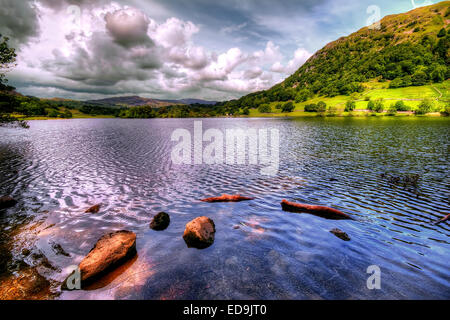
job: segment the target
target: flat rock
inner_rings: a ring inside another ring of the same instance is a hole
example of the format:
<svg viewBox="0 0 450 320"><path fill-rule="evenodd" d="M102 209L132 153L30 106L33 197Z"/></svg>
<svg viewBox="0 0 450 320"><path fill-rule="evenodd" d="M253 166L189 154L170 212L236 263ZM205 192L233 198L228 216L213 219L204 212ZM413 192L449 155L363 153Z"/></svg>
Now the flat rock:
<svg viewBox="0 0 450 320"><path fill-rule="evenodd" d="M333 229L329 231L337 237L345 241L350 241L350 236L349 238L348 234L337 228L333 228Z"/></svg>
<svg viewBox="0 0 450 320"><path fill-rule="evenodd" d="M155 216L150 224L150 228L158 231L166 229L169 226L170 222L170 217L167 213L163 212L160 212Z"/></svg>
<svg viewBox="0 0 450 320"><path fill-rule="evenodd" d="M9 196L4 196L0 197L0 209L3 209L12 207L18 202L15 199Z"/></svg>
<svg viewBox="0 0 450 320"><path fill-rule="evenodd" d="M187 223L183 236L183 238L189 248L194 247L192 248L202 249L206 248L212 245L214 241L215 233L215 225L213 221L209 218L205 216L201 216L203 217L198 217Z"/></svg>
<svg viewBox="0 0 450 320"><path fill-rule="evenodd" d="M122 230L104 235L97 242L86 257L81 262L79 266L81 278L81 285L83 288L109 272L137 254L136 247L136 234L129 231ZM65 287L66 279L63 284L63 288Z"/></svg>

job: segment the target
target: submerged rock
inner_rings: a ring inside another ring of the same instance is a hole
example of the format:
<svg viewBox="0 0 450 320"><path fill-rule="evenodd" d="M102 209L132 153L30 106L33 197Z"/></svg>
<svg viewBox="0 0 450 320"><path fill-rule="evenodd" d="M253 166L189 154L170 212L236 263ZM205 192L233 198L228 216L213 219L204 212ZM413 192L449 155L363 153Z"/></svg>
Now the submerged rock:
<svg viewBox="0 0 450 320"><path fill-rule="evenodd" d="M187 224L183 236L183 238L189 248L193 247L199 249L203 249L208 247L212 245L214 241L215 233L215 226L214 221L207 217L203 216L194 219Z"/></svg>
<svg viewBox="0 0 450 320"><path fill-rule="evenodd" d="M55 253L59 255L63 255L69 257L70 257L70 254L65 251L60 244L53 242L51 242L51 246Z"/></svg>
<svg viewBox="0 0 450 320"><path fill-rule="evenodd" d="M170 217L168 214L164 212L160 212L155 216L150 224L150 228L154 230L160 231L165 229L169 226L170 222Z"/></svg>
<svg viewBox="0 0 450 320"><path fill-rule="evenodd" d="M255 199L251 197L242 196L238 194L236 195L232 195L224 194L222 195L217 197L213 197L200 200L203 202L237 202L251 200Z"/></svg>
<svg viewBox="0 0 450 320"><path fill-rule="evenodd" d="M12 207L18 202L15 199L9 196L4 196L0 197L0 209L3 209Z"/></svg>
<svg viewBox="0 0 450 320"><path fill-rule="evenodd" d="M336 220L347 219L353 220L353 218L339 210L332 208L323 206L313 205L298 203L290 202L283 199L281 203L282 208L284 211L301 213L304 212L308 213L328 219L332 219Z"/></svg>
<svg viewBox="0 0 450 320"><path fill-rule="evenodd" d="M98 213L101 207L101 204L97 204L89 208L84 212L86 213Z"/></svg>
<svg viewBox="0 0 450 320"><path fill-rule="evenodd" d="M27 267L24 269L20 270L18 276L12 275L2 279L0 289L0 300L35 300L48 299L51 295L50 289L51 283L46 278L39 274L35 267Z"/></svg>
<svg viewBox="0 0 450 320"><path fill-rule="evenodd" d="M337 228L333 228L333 229L329 231L337 237L345 241L350 241L350 236L349 238L348 234Z"/></svg>
<svg viewBox="0 0 450 320"><path fill-rule="evenodd" d="M79 269L81 277L81 286L84 287L90 284L102 276L109 272L137 254L136 247L136 233L123 230L107 234L100 238L88 254L81 262L79 266ZM66 284L67 278L62 285L63 289L67 288Z"/></svg>

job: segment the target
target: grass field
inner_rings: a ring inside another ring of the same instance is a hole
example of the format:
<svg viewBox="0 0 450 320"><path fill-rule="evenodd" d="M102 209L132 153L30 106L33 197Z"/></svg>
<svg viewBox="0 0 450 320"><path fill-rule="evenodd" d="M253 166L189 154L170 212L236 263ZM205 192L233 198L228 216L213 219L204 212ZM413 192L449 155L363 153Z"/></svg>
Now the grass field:
<svg viewBox="0 0 450 320"><path fill-rule="evenodd" d="M250 109L250 113L248 117L306 117L317 116L316 112L304 112L304 106L312 103L316 104L320 101L326 102L327 107L336 107L336 116L365 116L368 102L365 100L368 96L372 101L383 97L385 109L388 109L391 104L401 100L413 110L418 106L423 99L428 98L433 100L435 112L428 115L433 116L439 115L439 111L443 109L450 101L450 79L443 82L431 85L390 89L388 82L371 82L365 83L366 90L356 97L356 109L353 113L344 112L346 102L351 99L349 96L323 97L315 97L305 102L298 103L294 103L295 107L294 111L290 113L282 113L280 109L274 107L280 102L274 102L270 103L271 109L271 113L261 113L256 109ZM406 116L414 114L410 112L408 113L397 113L396 116ZM380 114L377 115L382 115L387 113Z"/></svg>

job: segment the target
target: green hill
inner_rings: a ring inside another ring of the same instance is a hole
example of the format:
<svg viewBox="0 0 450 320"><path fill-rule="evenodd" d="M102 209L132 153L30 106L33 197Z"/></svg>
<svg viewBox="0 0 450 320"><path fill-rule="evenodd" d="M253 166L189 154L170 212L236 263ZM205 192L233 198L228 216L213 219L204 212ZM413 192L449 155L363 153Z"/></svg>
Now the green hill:
<svg viewBox="0 0 450 320"><path fill-rule="evenodd" d="M349 99L355 100L356 108L364 109L356 103L361 100L380 98L394 100L407 100L413 108L421 102L415 102L429 96L433 101L435 112L444 107L448 101L448 80L450 76L450 30L448 26L450 19L450 0L433 5L416 9L406 13L387 16L380 21L379 28L365 27L354 33L330 43L316 53L290 77L266 91L257 92L223 104L232 113L240 112L247 113L246 109L259 108L259 113L281 113L284 104L279 105L279 102L293 102L293 111L302 111L306 105L322 100L329 106L344 110L346 103ZM250 115L258 114L256 110L251 110ZM292 108L287 107L284 111L290 111ZM384 103L385 108L390 107ZM412 86L414 90L408 90Z"/></svg>

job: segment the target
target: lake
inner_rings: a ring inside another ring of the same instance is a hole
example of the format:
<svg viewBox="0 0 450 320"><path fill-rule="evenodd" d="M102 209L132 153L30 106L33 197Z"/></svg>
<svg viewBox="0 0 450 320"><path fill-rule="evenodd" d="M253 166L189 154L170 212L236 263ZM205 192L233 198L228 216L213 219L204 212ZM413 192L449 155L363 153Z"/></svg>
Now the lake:
<svg viewBox="0 0 450 320"><path fill-rule="evenodd" d="M266 119L87 119L31 121L29 130L0 128L0 195L10 194L19 201L15 208L0 211L1 252L4 272L17 272L20 263L35 266L41 275L52 281L52 289L59 299L434 299L450 299L450 229L447 222L436 225L432 223L450 212L449 146L450 120L443 118L397 117L363 117L356 118ZM180 127L193 132L194 121L202 121L203 129L213 128L224 131L231 128L278 129L280 137L278 170L275 175L262 175L260 164L182 165L172 163L171 153L176 143L171 141L172 132ZM103 234L122 228L136 233L138 256L87 290L60 293L58 285L68 274L71 266L77 265ZM182 236L186 222L203 215L213 219L217 230L214 245L202 250L187 248ZM333 207L353 216L357 220L328 220L310 214L283 212L280 205L281 199ZM255 200L236 203L205 203L198 200L223 193L253 196ZM152 217L161 210L170 214L171 224L165 231L153 231L148 227ZM381 289L367 289L368 266L378 266L381 273ZM388 176L404 177L415 174L420 177L417 187L395 183ZM98 202L104 205L98 214L84 214L85 209ZM352 239L344 242L329 231L338 227ZM31 254L23 253L25 247Z"/></svg>

